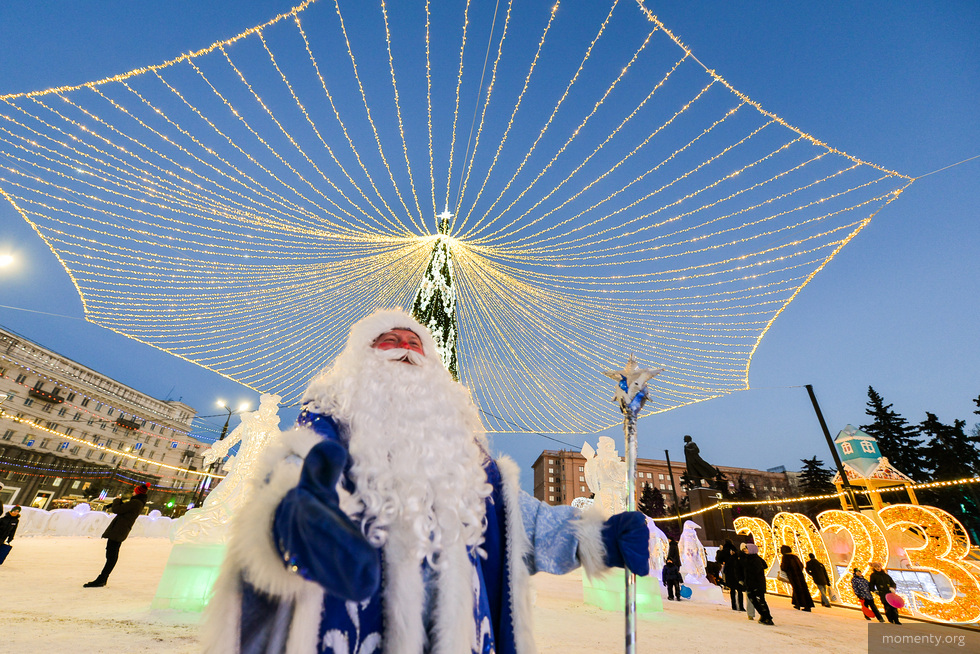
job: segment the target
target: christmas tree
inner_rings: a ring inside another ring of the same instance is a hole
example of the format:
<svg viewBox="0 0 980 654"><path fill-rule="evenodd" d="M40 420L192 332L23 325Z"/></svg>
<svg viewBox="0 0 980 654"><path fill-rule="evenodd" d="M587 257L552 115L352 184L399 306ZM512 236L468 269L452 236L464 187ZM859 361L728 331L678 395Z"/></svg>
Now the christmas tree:
<svg viewBox="0 0 980 654"><path fill-rule="evenodd" d="M452 257L449 245L448 232L452 215L447 208L439 217L439 235L436 240L422 280L412 304L412 313L416 320L429 329L435 340L442 361L454 379L459 379L456 348L457 336L456 303Z"/></svg>

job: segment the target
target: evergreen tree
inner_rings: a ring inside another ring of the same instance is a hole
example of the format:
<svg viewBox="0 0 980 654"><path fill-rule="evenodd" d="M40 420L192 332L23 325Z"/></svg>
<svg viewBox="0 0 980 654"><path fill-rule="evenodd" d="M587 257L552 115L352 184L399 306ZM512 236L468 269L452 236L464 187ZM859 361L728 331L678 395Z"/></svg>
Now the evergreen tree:
<svg viewBox="0 0 980 654"><path fill-rule="evenodd" d="M929 470L934 480L948 480L980 475L980 429L975 427L970 436L965 433L965 421L957 419L952 425L942 424L934 414L926 412L927 419L920 424L920 431L927 440L923 448L925 468ZM972 485L932 489L923 493L925 502L940 507L958 518L975 538L980 530L980 498Z"/></svg>
<svg viewBox="0 0 980 654"><path fill-rule="evenodd" d="M757 499L756 494L742 474L736 480L734 493L732 493L732 499L736 501L753 501ZM742 516L754 517L758 515L758 505L749 505L745 506L732 506L732 513L733 519Z"/></svg>
<svg viewBox="0 0 980 654"><path fill-rule="evenodd" d="M442 361L455 380L459 378L456 347L458 331L456 313L456 303L452 257L448 239L441 237L449 232L449 219L453 216L447 211L440 215L439 231L440 237L436 239L428 264L412 305L412 314L420 323L428 328L435 340Z"/></svg>
<svg viewBox="0 0 980 654"><path fill-rule="evenodd" d="M686 470L681 474L680 479L682 488L686 491L689 491L699 486L699 483L689 477Z"/></svg>
<svg viewBox="0 0 980 654"><path fill-rule="evenodd" d="M980 436L965 434L965 420L956 419L952 425L947 425L940 422L935 414L926 412L927 419L920 424L920 431L927 440L923 448L923 464L929 471L934 480L945 480L980 475Z"/></svg>
<svg viewBox="0 0 980 654"><path fill-rule="evenodd" d="M637 507L639 511L652 518L660 518L666 516L666 505L664 497L660 490L649 484L644 487Z"/></svg>
<svg viewBox="0 0 980 654"><path fill-rule="evenodd" d="M803 466L799 478L799 488L801 495L807 496L812 495L825 495L833 493L837 490L832 482L834 472L824 467L823 461L819 460L815 456L810 459L802 459ZM837 500L831 498L822 500L812 500L797 505L796 511L807 515L813 519L822 511L837 505Z"/></svg>
<svg viewBox="0 0 980 654"><path fill-rule="evenodd" d="M876 438L881 452L895 468L917 481L924 481L929 475L922 469L922 444L918 435L918 430L892 409L892 404L885 405L883 398L869 385L866 414L873 418L873 423L859 427L862 431Z"/></svg>
<svg viewBox="0 0 980 654"><path fill-rule="evenodd" d="M713 487L722 494L723 499L731 496L731 494L727 477L724 473L719 470L713 481Z"/></svg>
<svg viewBox="0 0 980 654"><path fill-rule="evenodd" d="M815 457L801 460L803 466L799 478L799 484L800 490L803 495L821 495L835 492L835 488L832 482L834 474L830 469L825 468L823 462Z"/></svg>

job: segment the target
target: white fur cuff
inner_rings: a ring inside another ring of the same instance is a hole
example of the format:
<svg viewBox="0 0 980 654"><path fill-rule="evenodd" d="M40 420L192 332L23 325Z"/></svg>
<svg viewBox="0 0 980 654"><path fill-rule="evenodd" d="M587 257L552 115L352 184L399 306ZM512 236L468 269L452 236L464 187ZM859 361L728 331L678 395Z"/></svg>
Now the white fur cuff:
<svg viewBox="0 0 980 654"><path fill-rule="evenodd" d="M598 511L588 511L583 513L581 519L573 524L578 537L578 556L583 568L590 578L603 577L610 569L605 562L606 553L601 534L605 519Z"/></svg>

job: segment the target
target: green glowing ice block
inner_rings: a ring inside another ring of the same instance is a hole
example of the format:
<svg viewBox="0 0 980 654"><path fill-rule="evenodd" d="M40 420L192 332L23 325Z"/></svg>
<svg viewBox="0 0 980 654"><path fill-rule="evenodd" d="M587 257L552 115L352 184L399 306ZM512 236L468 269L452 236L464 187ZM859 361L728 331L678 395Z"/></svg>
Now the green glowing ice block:
<svg viewBox="0 0 980 654"><path fill-rule="evenodd" d="M210 544L178 543L173 546L154 599L151 605L151 609L169 609L192 612L201 612L210 599L213 586L218 575L225 551L225 544Z"/></svg>
<svg viewBox="0 0 980 654"><path fill-rule="evenodd" d="M622 572L614 571L602 578L590 579L588 575L583 574L583 593L585 603L599 608L603 610L622 612L625 606L625 580ZM636 577L636 601L637 615L650 614L663 611L662 599L659 581L654 576Z"/></svg>

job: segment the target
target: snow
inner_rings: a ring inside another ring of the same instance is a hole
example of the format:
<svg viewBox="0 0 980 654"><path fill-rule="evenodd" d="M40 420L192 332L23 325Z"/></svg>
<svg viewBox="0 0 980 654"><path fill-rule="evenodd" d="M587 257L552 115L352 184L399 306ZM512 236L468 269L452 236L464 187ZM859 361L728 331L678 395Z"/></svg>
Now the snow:
<svg viewBox="0 0 980 654"><path fill-rule="evenodd" d="M104 562L104 541L94 537L16 537L6 562L0 566L0 595L4 620L1 650L6 654L78 653L155 653L186 654L198 652L197 615L149 609L172 545L168 539L133 537L123 543L118 564L105 588L82 588L82 584L96 577ZM664 602L664 612L642 617L638 622L638 651L647 652L667 650L695 654L716 654L720 651L778 652L786 654L832 651L841 654L867 652L867 624L858 611L836 607L830 610L817 606L811 614L792 610L788 598L768 596L776 627L765 627L724 606L689 602ZM535 577L535 633L540 653L587 654L623 651L624 623L622 614L603 611L582 603L581 574L576 572L562 577L540 574Z"/></svg>

